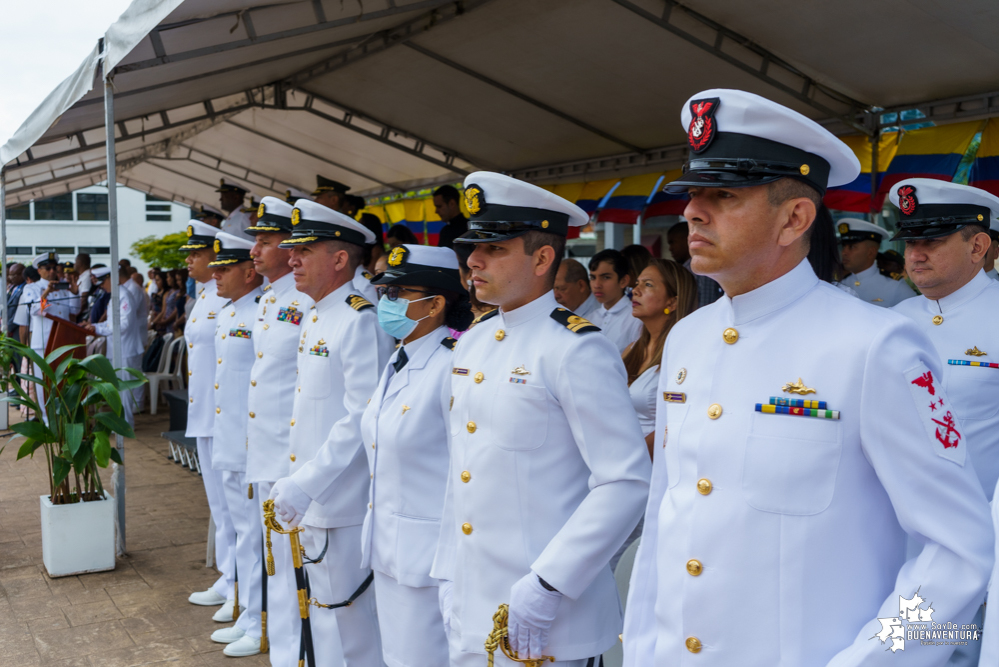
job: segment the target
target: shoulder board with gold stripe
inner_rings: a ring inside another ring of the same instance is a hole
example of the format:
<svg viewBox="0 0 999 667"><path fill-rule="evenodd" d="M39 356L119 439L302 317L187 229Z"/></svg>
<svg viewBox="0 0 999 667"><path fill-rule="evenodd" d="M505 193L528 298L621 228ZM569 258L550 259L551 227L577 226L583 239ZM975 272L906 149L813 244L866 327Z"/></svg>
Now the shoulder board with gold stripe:
<svg viewBox="0 0 999 667"><path fill-rule="evenodd" d="M262 291L264 292L268 291L272 288L272 284L269 283L269 284L264 287Z"/></svg>
<svg viewBox="0 0 999 667"><path fill-rule="evenodd" d="M895 272L890 274L891 278L896 281L900 281L904 276L904 272Z"/></svg>
<svg viewBox="0 0 999 667"><path fill-rule="evenodd" d="M477 324L481 322L489 319L499 314L498 307L476 318L473 322L473 324Z"/></svg>
<svg viewBox="0 0 999 667"><path fill-rule="evenodd" d="M457 341L454 337L447 337L441 341L441 345L452 351L453 351Z"/></svg>
<svg viewBox="0 0 999 667"><path fill-rule="evenodd" d="M370 308L374 308L373 304L365 299L361 296L353 294L349 294L345 302L357 311L359 311Z"/></svg>
<svg viewBox="0 0 999 667"><path fill-rule="evenodd" d="M578 316L566 309L562 308L557 308L550 313L551 318L561 324L574 333L599 332L600 328L594 325L584 318Z"/></svg>

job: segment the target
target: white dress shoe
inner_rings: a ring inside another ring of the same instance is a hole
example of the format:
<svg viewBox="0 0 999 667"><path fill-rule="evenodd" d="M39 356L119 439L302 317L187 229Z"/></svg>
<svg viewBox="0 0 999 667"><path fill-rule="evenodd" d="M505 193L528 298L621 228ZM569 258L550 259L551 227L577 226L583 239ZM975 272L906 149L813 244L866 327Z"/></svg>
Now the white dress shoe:
<svg viewBox="0 0 999 667"><path fill-rule="evenodd" d="M233 657L243 657L255 655L260 653L260 638L253 638L247 635L245 635L236 641L228 644L223 651L226 656Z"/></svg>
<svg viewBox="0 0 999 667"><path fill-rule="evenodd" d="M218 594L212 587L207 590L193 593L189 596L188 601L193 604L201 606L216 606L224 604L228 600L223 596Z"/></svg>
<svg viewBox="0 0 999 667"><path fill-rule="evenodd" d="M244 608L240 606L240 612L234 613L235 600L227 600L224 604L213 616L214 621L222 623L234 622L238 617L238 613L241 613Z"/></svg>
<svg viewBox="0 0 999 667"><path fill-rule="evenodd" d="M222 628L212 633L211 640L217 643L230 644L239 640L244 637L245 633L243 629L233 626L232 627Z"/></svg>

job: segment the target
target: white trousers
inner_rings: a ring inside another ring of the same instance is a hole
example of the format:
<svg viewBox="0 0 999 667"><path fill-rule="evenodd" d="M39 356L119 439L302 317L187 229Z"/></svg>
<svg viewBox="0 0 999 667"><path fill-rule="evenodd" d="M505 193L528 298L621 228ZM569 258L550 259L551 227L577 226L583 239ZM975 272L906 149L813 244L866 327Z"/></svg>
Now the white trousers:
<svg viewBox="0 0 999 667"><path fill-rule="evenodd" d="M36 399L41 411L41 415L36 415L44 424L48 425L48 420L45 405L45 394L43 385L39 384L35 384ZM36 364L32 363L30 366L31 374L41 379L45 377ZM44 350L33 350L44 358Z"/></svg>
<svg viewBox="0 0 999 667"><path fill-rule="evenodd" d="M438 586L412 587L403 585L391 576L375 571L373 585L376 597L378 618L382 641L384 662L389 667L420 667L446 665L448 661L448 643L439 604Z"/></svg>
<svg viewBox="0 0 999 667"><path fill-rule="evenodd" d="M326 529L309 526L304 527L312 547L305 547L310 558L318 557L329 534L329 544L327 552L321 563L307 566L313 596L321 603L337 603L347 600L363 582L370 571L360 569L362 525ZM370 587L349 606L332 610L316 609L312 613L315 618L321 618L335 614L346 667L383 667L382 651L374 591ZM317 642L321 641L314 624L313 632ZM316 655L319 665L323 664Z"/></svg>
<svg viewBox="0 0 999 667"><path fill-rule="evenodd" d="M309 606L309 612L316 664L316 667L345 667L344 651L336 612ZM320 602L327 602L327 586L324 568L329 551L321 564L305 565L309 581L309 598L318 598ZM326 537L326 531L304 526L305 531L299 534L301 544L308 558L316 558L322 552ZM295 636L296 652L300 645L300 636ZM315 537L319 538L319 544L312 542Z"/></svg>
<svg viewBox="0 0 999 667"><path fill-rule="evenodd" d="M120 392L120 396L123 408L123 416L129 425L134 428L134 413L141 410L144 398L145 386L144 384L139 387ZM138 355L125 359L124 368L132 368L141 369L142 355ZM124 370L118 372L118 378L125 380L131 380L135 379L131 374Z"/></svg>
<svg viewBox="0 0 999 667"><path fill-rule="evenodd" d="M212 437L197 437L197 452L210 511L215 527L215 553L216 567L221 575L212 587L216 592L230 600L234 598L234 583L235 533L223 489L222 473L212 469Z"/></svg>
<svg viewBox="0 0 999 667"><path fill-rule="evenodd" d="M271 667L297 667L298 663L301 631L301 622L297 594L297 588L291 554L289 536L271 532L272 553L275 567L275 575L267 577L264 585L267 591L267 633L269 645L269 655ZM273 482L261 482L256 485L255 495L262 521L263 503L269 496ZM265 530L261 521L261 528Z"/></svg>
<svg viewBox="0 0 999 667"><path fill-rule="evenodd" d="M239 604L246 609L239 617L236 625L245 631L246 635L256 639L261 635L260 621L261 603L262 568L261 552L262 544L261 523L256 500L249 498L245 472L229 471L222 471L224 494L235 533L235 548L236 576L239 589Z"/></svg>

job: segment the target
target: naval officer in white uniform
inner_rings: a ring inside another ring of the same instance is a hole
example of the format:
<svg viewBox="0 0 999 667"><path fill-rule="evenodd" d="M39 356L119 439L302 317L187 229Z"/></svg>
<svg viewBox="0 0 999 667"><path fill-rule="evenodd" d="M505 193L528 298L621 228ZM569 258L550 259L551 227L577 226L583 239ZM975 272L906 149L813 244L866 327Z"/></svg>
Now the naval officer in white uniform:
<svg viewBox="0 0 999 667"><path fill-rule="evenodd" d="M910 320L886 309L874 309L817 278L807 260L808 234L826 187L852 182L861 169L853 152L824 128L796 112L748 92L715 89L693 96L681 111L691 153L682 178L666 187L690 194L686 209L693 271L718 281L726 295L678 322L668 337L662 359L657 426L659 437L643 537L632 575L624 634L625 665L849 666L884 664L943 665L955 646L922 644L902 638L920 614L938 623L968 623L981 603L993 560L988 506L967 453L967 442L937 428L934 420L955 410L941 382L941 366L931 343ZM904 562L906 534L926 545L918 558ZM900 619L900 596L919 605Z"/></svg>
<svg viewBox="0 0 999 667"><path fill-rule="evenodd" d="M248 482L256 486L254 495L260 505L257 515L262 516L262 504L268 499L273 483L289 474L290 424L297 380L297 361L299 338L306 325L312 301L307 295L297 290L289 263L290 251L278 245L291 235L291 204L274 197L264 197L259 205L257 224L243 232L254 237L255 242L250 252L255 270L269 281L261 296L253 323L252 338L255 353L249 382L248 411L255 416L248 421L246 474ZM297 665L301 629L295 578L287 537L272 535L275 574L264 581L267 591L266 627L271 664L282 667Z"/></svg>
<svg viewBox="0 0 999 667"><path fill-rule="evenodd" d="M454 341L447 330L466 331L473 318L467 292L460 279L457 259L452 249L402 244L389 254L387 271L376 278L379 293L378 316L380 328L403 343L390 358L361 422L363 441L377 446L365 448L371 477L369 503L362 534L362 566L372 568L385 663L390 667L421 667L448 664L448 645L438 601L438 583L429 575L439 535L448 469L448 411L439 399L445 385L450 385Z"/></svg>
<svg viewBox="0 0 999 667"><path fill-rule="evenodd" d="M212 452L215 417L214 383L217 365L214 338L219 312L228 300L218 295L212 269L209 265L215 258L214 243L218 228L198 220L191 220L187 229L187 242L179 248L188 252L187 261L188 275L198 283L197 296L184 330L185 342L188 346L188 393L189 397L186 436L196 438L199 461L209 507L216 530L215 539L216 566L222 576L208 590L193 593L188 600L193 604L207 606L223 605L212 618L217 622L230 622L236 620L239 612L235 609L235 532L224 494L222 472L212 467Z"/></svg>
<svg viewBox="0 0 999 667"><path fill-rule="evenodd" d="M224 178L220 180L220 186L216 190L220 195L220 207L227 212L227 217L219 223L221 231L240 237L247 228L251 226L251 215L244 210L244 203L248 190L244 185L232 179Z"/></svg>
<svg viewBox="0 0 999 667"><path fill-rule="evenodd" d="M863 220L851 218L842 218L837 223L842 264L851 273L841 280L841 284L853 289L862 300L877 306L891 308L903 300L913 297L915 293L903 279L896 280L880 273L876 263L876 259L881 242L888 239L890 235L888 231L877 225Z"/></svg>
<svg viewBox="0 0 999 667"><path fill-rule="evenodd" d="M323 604L338 604L356 596L351 605L315 611L313 635L321 643L339 639L347 667L383 665L382 654L370 570L361 568L361 531L368 504L369 474L360 427L361 416L376 387L380 373L392 350L378 334L375 306L355 292L352 281L365 243L372 243L375 235L355 220L311 201L299 200L292 212L293 234L281 244L291 249L291 264L298 288L315 300L315 309L308 311L298 349L298 376L291 428L290 476L277 481L271 491L277 515L288 524L305 526L305 548L310 558L316 558L326 547L324 561L306 567L314 596ZM317 655L327 655L338 647L316 646ZM324 624L334 617L338 630L327 630ZM317 657L319 664L330 664Z"/></svg>
<svg viewBox="0 0 999 667"><path fill-rule="evenodd" d="M588 321L559 306L551 291L569 227L586 224L588 217L579 207L541 188L500 174L479 171L466 177L464 194L470 214L469 231L454 241L474 245L468 263L478 299L498 306L460 338L453 355L450 387L445 386L441 402L450 412L451 457L441 539L431 575L441 580L442 615L449 634L452 667L485 665L485 644L500 604L509 604L510 647L522 657L554 656L557 665L590 666L617 641L621 626L620 605L609 561L638 522L648 492L649 458L638 420L629 397L625 370L616 346ZM498 649L495 665L513 664Z"/></svg>
<svg viewBox="0 0 999 667"><path fill-rule="evenodd" d="M215 416L213 431L212 468L222 474L223 492L236 535L235 557L237 578L235 596L245 608L234 626L215 631L210 637L214 642L227 644L223 654L232 657L243 657L260 653L261 645L262 520L246 479L247 439L247 423L256 416L248 410L247 400L254 355L252 329L263 278L255 272L250 255L251 240L219 231L213 243L217 258L210 263L219 296L228 300L217 315L214 340L217 364L214 388Z"/></svg>

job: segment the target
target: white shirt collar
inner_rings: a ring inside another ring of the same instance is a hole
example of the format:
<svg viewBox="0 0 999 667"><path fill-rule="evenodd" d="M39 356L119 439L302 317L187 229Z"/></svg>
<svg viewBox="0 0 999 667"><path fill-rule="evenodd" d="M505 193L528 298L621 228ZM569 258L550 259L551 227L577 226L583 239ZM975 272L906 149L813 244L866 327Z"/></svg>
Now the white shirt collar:
<svg viewBox="0 0 999 667"><path fill-rule="evenodd" d="M879 271L876 262L871 266L855 275L862 280L867 279L873 278L875 275L879 275Z"/></svg>
<svg viewBox="0 0 999 667"><path fill-rule="evenodd" d="M405 349L410 362L417 358L418 354L429 346L432 350L432 345L435 343L439 344L443 337L448 335L447 328L442 326L421 337L407 344L401 345L399 349Z"/></svg>
<svg viewBox="0 0 999 667"><path fill-rule="evenodd" d="M275 281L270 283L271 288L276 293L282 293L287 290L295 287L294 276L293 272L289 271L289 272Z"/></svg>
<svg viewBox="0 0 999 667"><path fill-rule="evenodd" d="M504 327L511 328L535 318L549 314L554 310L560 306L555 300L553 291L549 291L540 297L512 311L504 311L500 308L500 317Z"/></svg>
<svg viewBox="0 0 999 667"><path fill-rule="evenodd" d="M328 310L334 304L340 301L346 302L346 295L350 293L352 286L352 281L348 281L320 300L316 302L315 307L318 312L322 313Z"/></svg>
<svg viewBox="0 0 999 667"><path fill-rule="evenodd" d="M773 313L795 302L815 287L819 281L806 257L794 269L770 282L750 292L731 298L724 294L721 299L729 304L733 312L733 323L738 326Z"/></svg>
<svg viewBox="0 0 999 667"><path fill-rule="evenodd" d="M606 315L616 315L626 308L630 310L632 305L630 300L625 293L611 308L604 308Z"/></svg>
<svg viewBox="0 0 999 667"><path fill-rule="evenodd" d="M950 312L967 302L975 298L986 288L990 285L992 279L987 276L983 270L979 270L973 278L966 284L952 293L938 300L934 300L938 306L941 313L945 313Z"/></svg>

